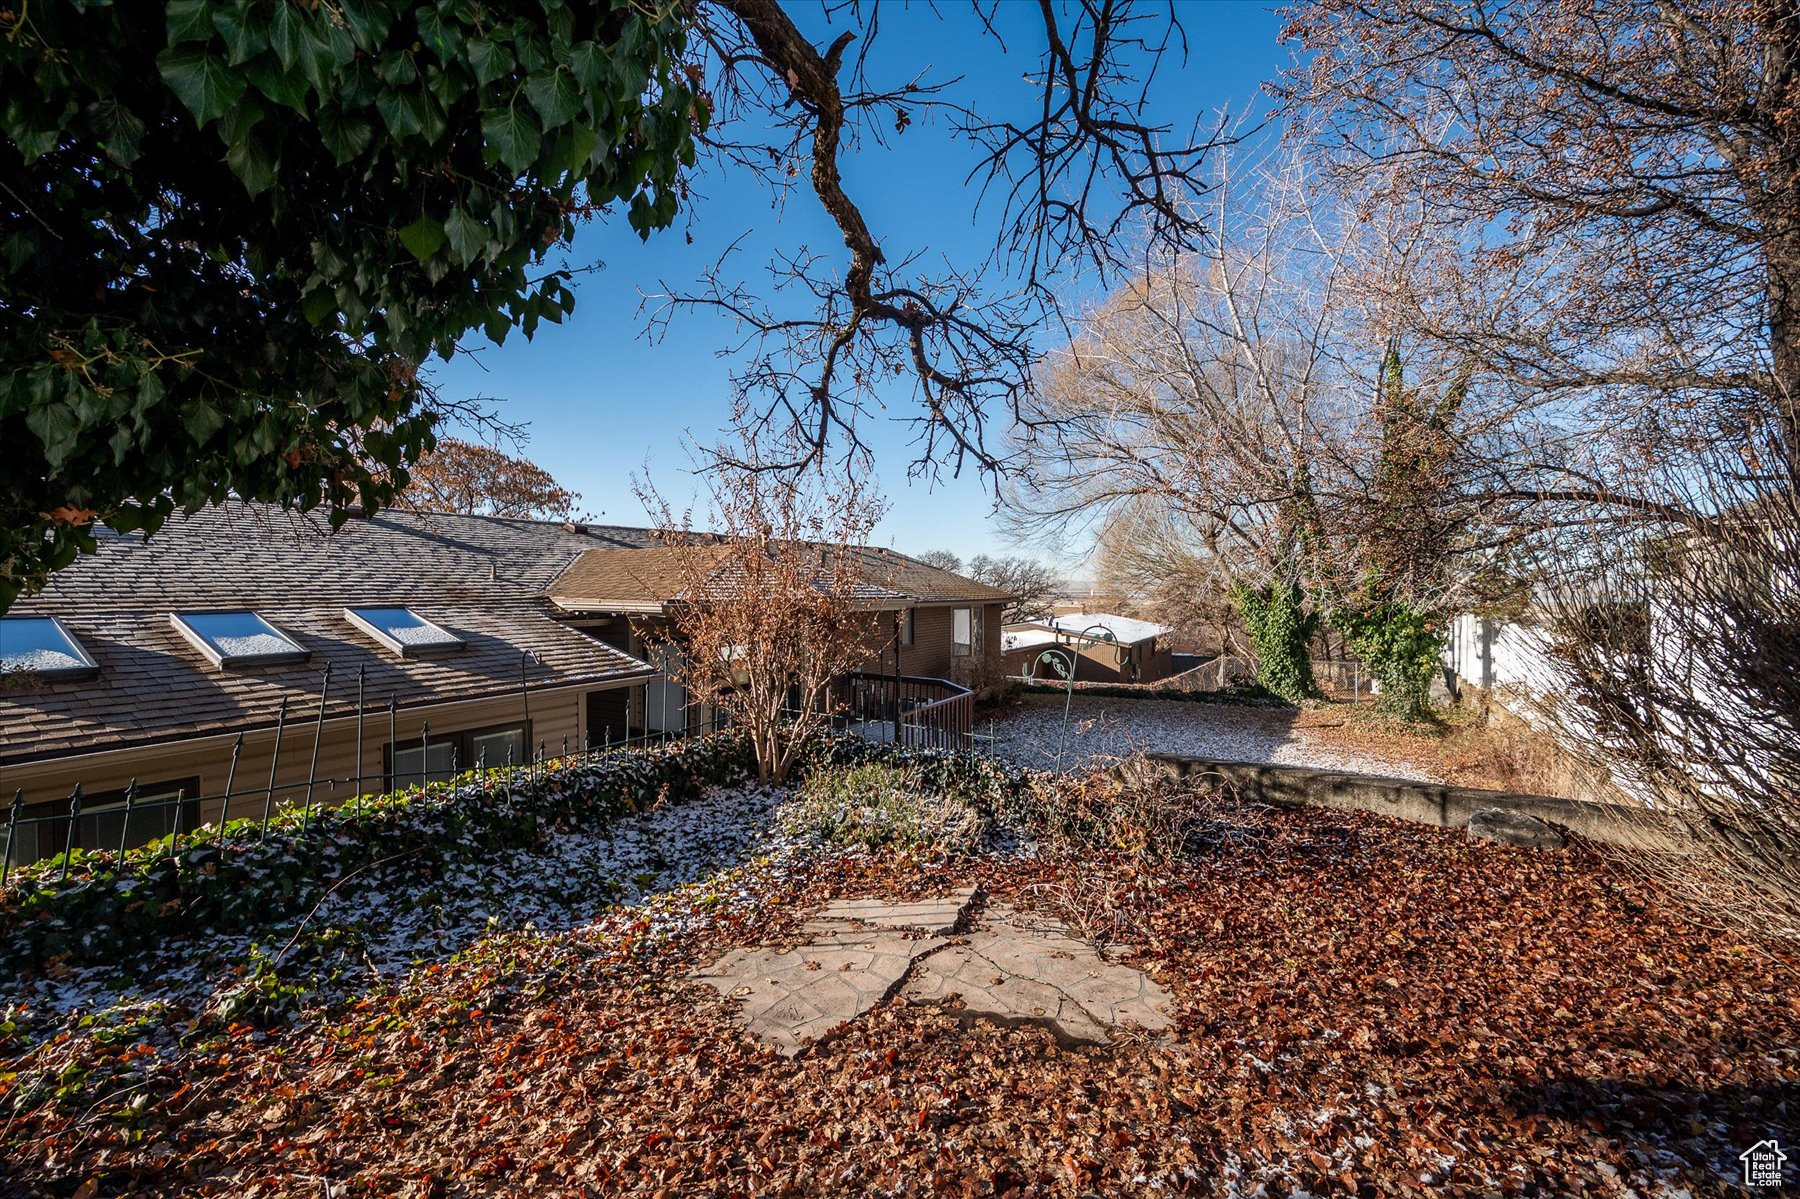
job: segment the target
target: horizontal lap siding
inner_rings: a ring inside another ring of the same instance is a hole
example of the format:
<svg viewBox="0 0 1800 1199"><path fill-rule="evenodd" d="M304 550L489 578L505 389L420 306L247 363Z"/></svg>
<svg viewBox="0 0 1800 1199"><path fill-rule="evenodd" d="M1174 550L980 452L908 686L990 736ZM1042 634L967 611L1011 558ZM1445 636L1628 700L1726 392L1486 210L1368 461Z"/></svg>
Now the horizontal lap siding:
<svg viewBox="0 0 1800 1199"><path fill-rule="evenodd" d="M221 796L230 776L232 740L222 738L106 753L80 759L0 767L0 808L9 803L15 790L23 789L27 804L66 799L78 782L88 794L123 789L135 778L143 785L198 776L203 797ZM521 722L524 707L519 696L401 710L395 726L402 743L419 739L422 722L429 721L433 739L452 733ZM357 791L356 727L354 720L328 723L319 742L317 778L337 780L335 785L315 783L312 802L328 807L349 800ZM586 692L565 691L531 696L533 750L541 739L548 754L560 753L565 736L571 750L584 746ZM316 726L302 717L291 718L282 735L275 794L276 802L302 803L313 756ZM274 731L247 734L233 785L232 818L260 813L269 779ZM382 791L388 724L386 708L371 708L365 718L361 771L364 793ZM220 804L204 805L201 819L217 820Z"/></svg>

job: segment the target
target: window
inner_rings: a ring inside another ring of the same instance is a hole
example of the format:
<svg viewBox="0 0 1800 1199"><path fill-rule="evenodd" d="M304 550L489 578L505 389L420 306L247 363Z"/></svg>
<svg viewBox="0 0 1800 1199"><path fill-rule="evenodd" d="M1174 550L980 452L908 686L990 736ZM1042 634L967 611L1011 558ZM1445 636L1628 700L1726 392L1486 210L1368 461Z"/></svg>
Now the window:
<svg viewBox="0 0 1800 1199"><path fill-rule="evenodd" d="M522 725L509 728L470 733L471 750L469 761L473 764L491 766L525 762L529 756L526 733Z"/></svg>
<svg viewBox="0 0 1800 1199"><path fill-rule="evenodd" d="M60 621L53 617L0 617L0 673L23 672L49 680L64 681L94 677L99 671L98 665Z"/></svg>
<svg viewBox="0 0 1800 1199"><path fill-rule="evenodd" d="M383 607L379 608L346 608L343 614L351 624L369 635L379 644L404 658L409 658L461 650L467 646L461 638L404 607Z"/></svg>
<svg viewBox="0 0 1800 1199"><path fill-rule="evenodd" d="M531 757L529 726L520 724L430 734L428 744L419 738L386 746L387 784L390 789L447 780L459 773L483 767L494 768L525 764Z"/></svg>
<svg viewBox="0 0 1800 1199"><path fill-rule="evenodd" d="M905 610L900 622L899 644L903 647L910 647L914 645L915 631L915 610L910 608Z"/></svg>
<svg viewBox="0 0 1800 1199"><path fill-rule="evenodd" d="M176 613L171 616L172 625L211 662L220 669L304 662L311 654L291 638L253 611L221 611L201 613Z"/></svg>
<svg viewBox="0 0 1800 1199"><path fill-rule="evenodd" d="M952 610L952 655L957 656L969 656L973 651L975 631L974 608L957 608Z"/></svg>
<svg viewBox="0 0 1800 1199"><path fill-rule="evenodd" d="M199 827L199 778L189 778L140 785L131 804L129 829L126 825L127 791L120 790L84 795L79 818L75 822L73 847L86 850L135 848L179 830L185 834ZM13 852L13 864L22 865L58 856L70 845L70 804L68 796L54 800L29 804L22 809Z"/></svg>

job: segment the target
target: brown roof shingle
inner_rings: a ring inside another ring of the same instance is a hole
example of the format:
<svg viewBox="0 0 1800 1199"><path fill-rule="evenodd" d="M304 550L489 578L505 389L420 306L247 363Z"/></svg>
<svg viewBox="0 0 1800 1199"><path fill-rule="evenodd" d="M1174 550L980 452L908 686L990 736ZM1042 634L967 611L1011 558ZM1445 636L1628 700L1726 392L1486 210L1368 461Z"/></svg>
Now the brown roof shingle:
<svg viewBox="0 0 1800 1199"><path fill-rule="evenodd" d="M546 593L558 607L568 611L650 611L681 598L685 587L680 555L685 552L709 555L724 563L732 552L724 546L664 547L644 549L596 549L585 552L548 586ZM857 599L882 606L922 603L1002 603L1016 598L1003 591L884 549L864 546L856 550Z"/></svg>
<svg viewBox="0 0 1800 1199"><path fill-rule="evenodd" d="M523 660L532 689L629 679L651 673L648 665L555 620L541 596L544 586L589 547L649 545L649 531L602 526L572 533L559 523L388 511L329 534L323 523L260 505L233 504L174 519L149 541L101 529L101 551L58 573L45 591L18 601L12 615L58 615L101 666L94 680L0 686L0 764L270 726L284 698L291 715L316 713L324 666L333 667L328 717L354 713L358 670L362 670L367 704L412 706L517 692ZM212 666L170 626L169 613L222 608L255 609L312 653L307 663L223 671ZM402 660L344 619L348 606L407 606L464 639L467 649L451 654Z"/></svg>

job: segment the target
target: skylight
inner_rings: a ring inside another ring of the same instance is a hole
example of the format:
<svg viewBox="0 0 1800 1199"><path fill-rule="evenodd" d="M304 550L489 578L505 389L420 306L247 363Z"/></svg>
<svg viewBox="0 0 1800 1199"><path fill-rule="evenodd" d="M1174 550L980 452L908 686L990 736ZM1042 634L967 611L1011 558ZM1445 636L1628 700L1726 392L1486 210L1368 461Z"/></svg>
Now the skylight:
<svg viewBox="0 0 1800 1199"><path fill-rule="evenodd" d="M64 681L92 677L98 673L99 666L61 622L53 617L0 617L0 673L22 672L47 679Z"/></svg>
<svg viewBox="0 0 1800 1199"><path fill-rule="evenodd" d="M173 626L215 665L224 668L280 664L305 661L311 654L256 613L251 611L216 612L171 614Z"/></svg>
<svg viewBox="0 0 1800 1199"><path fill-rule="evenodd" d="M465 642L454 634L404 607L381 607L377 608L346 608L344 613L347 620L386 648L405 658L456 651L465 647Z"/></svg>

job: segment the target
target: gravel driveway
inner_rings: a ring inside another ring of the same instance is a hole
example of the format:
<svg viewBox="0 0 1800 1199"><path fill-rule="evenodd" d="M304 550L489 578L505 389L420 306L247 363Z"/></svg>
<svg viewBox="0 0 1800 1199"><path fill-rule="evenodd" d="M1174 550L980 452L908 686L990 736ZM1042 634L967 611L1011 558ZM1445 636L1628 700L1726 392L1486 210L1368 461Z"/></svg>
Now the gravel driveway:
<svg viewBox="0 0 1800 1199"><path fill-rule="evenodd" d="M1175 700L1103 698L1075 696L1069 720L1065 766L1111 761L1138 752L1167 752L1228 761L1300 766L1436 782L1416 765L1320 742L1307 728L1293 726L1294 713L1284 709ZM995 723L996 752L1023 765L1048 769L1055 764L1065 702L1061 696L1026 695L1020 707Z"/></svg>

